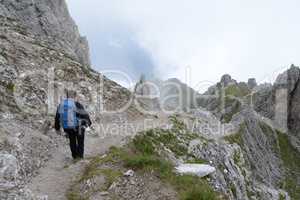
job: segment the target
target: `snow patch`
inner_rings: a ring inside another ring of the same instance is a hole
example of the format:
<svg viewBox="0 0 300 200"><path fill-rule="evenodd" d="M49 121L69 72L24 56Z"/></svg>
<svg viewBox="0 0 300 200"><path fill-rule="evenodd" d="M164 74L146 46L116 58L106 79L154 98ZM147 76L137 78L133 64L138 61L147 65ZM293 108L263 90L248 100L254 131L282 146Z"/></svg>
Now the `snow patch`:
<svg viewBox="0 0 300 200"><path fill-rule="evenodd" d="M181 174L187 174L196 175L200 177L203 177L215 172L216 171L215 167L209 166L211 165L203 164L182 164L175 168L178 173Z"/></svg>

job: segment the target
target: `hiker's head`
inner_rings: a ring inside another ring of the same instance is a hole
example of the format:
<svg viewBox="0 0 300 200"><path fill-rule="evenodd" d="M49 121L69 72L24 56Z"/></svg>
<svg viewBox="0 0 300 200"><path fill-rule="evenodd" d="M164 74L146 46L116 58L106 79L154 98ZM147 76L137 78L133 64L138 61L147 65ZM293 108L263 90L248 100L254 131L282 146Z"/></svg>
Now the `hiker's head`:
<svg viewBox="0 0 300 200"><path fill-rule="evenodd" d="M66 97L68 98L75 99L77 95L76 91L72 90L66 90Z"/></svg>

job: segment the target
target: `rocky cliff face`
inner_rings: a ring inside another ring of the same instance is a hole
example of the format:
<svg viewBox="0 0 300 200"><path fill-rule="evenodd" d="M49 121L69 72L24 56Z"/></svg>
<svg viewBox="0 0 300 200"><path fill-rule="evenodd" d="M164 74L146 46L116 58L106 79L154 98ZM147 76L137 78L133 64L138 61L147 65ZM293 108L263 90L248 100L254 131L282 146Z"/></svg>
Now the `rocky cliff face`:
<svg viewBox="0 0 300 200"><path fill-rule="evenodd" d="M65 0L38 0L40 1L24 0L21 1L17 0L0 0L0 15L4 17L8 17L13 19L18 20L25 26L30 33L34 35L50 42L52 47L54 46L64 50L82 64L85 65L90 65L89 49L87 41L85 37L81 37L79 33L78 29L76 25L70 16L67 7Z"/></svg>
<svg viewBox="0 0 300 200"><path fill-rule="evenodd" d="M282 186L278 186L285 181L285 169L279 152L285 150L278 148L279 142L277 133L268 125L258 117L252 109L246 108L236 115L234 121L237 120L239 123L231 125L239 127L239 130L233 134L226 135L221 139L216 140L200 139L196 139L189 144L189 152L197 157L208 161L217 168L217 172L212 175L212 181L216 188L224 193L231 199L289 199L290 197ZM198 134L203 135L203 131Z"/></svg>
<svg viewBox="0 0 300 200"><path fill-rule="evenodd" d="M63 95L64 88L71 88L77 91L80 100L92 116L92 121L96 124L107 121L119 121L138 118L142 116L134 107L130 106L120 114L100 114L100 109L110 111L119 109L129 102L131 94L128 90L98 73L86 67L75 54L76 49L78 32L74 29L73 22L69 20L68 14L64 13L65 5L64 1L42 1L38 3L31 3L34 1L1 1L0 8L0 96L0 199L33 199L25 187L27 183L45 163L50 157L55 156L50 152L61 142L62 138L53 133L51 125L54 118L55 108ZM75 38L69 38L63 33L65 29L58 29L66 25L73 28L72 34ZM47 10L41 14L42 21L34 21L36 17L29 14L35 15L40 7ZM57 43L53 43L53 38L57 38ZM54 36L55 30L60 36ZM94 132L99 132L96 126ZM29 28L29 22L33 24ZM47 27L47 31L42 29ZM42 24L47 22L51 24Z"/></svg>
<svg viewBox="0 0 300 200"><path fill-rule="evenodd" d="M298 97L300 93L298 92L299 71L298 67L292 66L289 70L279 75L274 85L268 84L256 85L255 80L249 80L248 84L244 83L239 83L234 80L228 75L223 76L220 82L208 90L203 96L199 96L198 102L200 106L214 114L220 121L219 123L221 127L233 126L240 129L231 129L237 132L234 134L225 135L223 139L236 147L236 153L232 153L232 146L217 142L207 146L201 142L193 144L193 149L200 158L211 159L215 162L224 167L225 171L217 175L216 182L222 189L232 187L233 193L232 199L277 199L284 198L299 199L299 193L299 174L299 164L294 164L299 162L299 156L294 157L295 161L283 152L287 152L291 155L295 155L299 154L299 126ZM285 195L284 190L288 192L290 196ZM225 128L225 134L230 132ZM292 176L296 177L292 182ZM232 158L232 161L226 159ZM228 155L221 155L224 153Z"/></svg>
<svg viewBox="0 0 300 200"><path fill-rule="evenodd" d="M273 86L259 87L253 94L253 101L255 110L260 113L264 116L273 120L283 131L287 131L291 133L299 140L300 138L299 132L300 128L300 122L299 124L300 116L300 108L299 104L300 92L300 71L299 67L292 65L288 70L278 76Z"/></svg>

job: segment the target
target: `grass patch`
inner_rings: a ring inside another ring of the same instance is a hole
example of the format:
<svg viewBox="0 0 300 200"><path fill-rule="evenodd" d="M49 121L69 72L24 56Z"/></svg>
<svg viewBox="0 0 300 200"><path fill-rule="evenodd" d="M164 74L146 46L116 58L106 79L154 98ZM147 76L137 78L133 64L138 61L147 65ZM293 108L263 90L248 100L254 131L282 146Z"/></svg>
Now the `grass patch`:
<svg viewBox="0 0 300 200"><path fill-rule="evenodd" d="M130 157L125 160L125 166L130 168L137 169L150 170L162 168L165 164L163 161L156 156L146 155L141 155L137 154L139 155L134 155L131 157Z"/></svg>
<svg viewBox="0 0 300 200"><path fill-rule="evenodd" d="M100 189L103 191L107 191L112 184L119 178L123 175L122 174L120 171L111 169L102 169L101 172L101 174L105 176L105 183L103 187L103 188Z"/></svg>
<svg viewBox="0 0 300 200"><path fill-rule="evenodd" d="M88 198L82 197L78 191L75 191L71 190L73 191L68 191L68 193L66 195L67 200L88 200Z"/></svg>
<svg viewBox="0 0 300 200"><path fill-rule="evenodd" d="M201 159L197 158L193 158L186 161L188 162L185 163L194 164L207 164L208 162L208 161Z"/></svg>
<svg viewBox="0 0 300 200"><path fill-rule="evenodd" d="M182 175L184 176L174 176L169 179L169 182L175 187L179 194L180 199L185 200L215 200L220 199L218 195L205 180L199 178L194 176L186 175Z"/></svg>
<svg viewBox="0 0 300 200"><path fill-rule="evenodd" d="M231 97L226 96L225 99L225 108L231 107L231 111L230 112L226 112L222 117L225 123L229 123L234 115L240 111L241 109L241 103L238 101L234 99L229 98Z"/></svg>
<svg viewBox="0 0 300 200"><path fill-rule="evenodd" d="M180 130L185 130L187 128L185 123L182 121L178 119L176 115L172 115L174 116L170 116L169 118L173 125L173 129Z"/></svg>
<svg viewBox="0 0 300 200"><path fill-rule="evenodd" d="M115 147L111 147L109 152L105 157L97 156L90 158L90 161L76 182L74 182L66 194L66 198L69 200L89 200L89 198L90 194L95 192L102 191L106 191L111 185L114 182L120 177L122 176L122 172L118 170L116 170L109 168L103 168L103 164L108 163L115 163L120 162L120 159L124 157L125 159L125 152L120 149ZM89 193L84 194L80 192L80 185L86 181L100 175L104 176L105 180L103 187L99 188L95 191L87 192Z"/></svg>
<svg viewBox="0 0 300 200"><path fill-rule="evenodd" d="M266 123L261 121L259 124L261 129L262 129L263 133L264 133L268 136L271 137L273 134L274 133L272 128L267 124Z"/></svg>
<svg viewBox="0 0 300 200"><path fill-rule="evenodd" d="M13 93L14 92L16 87L15 84L10 82L11 83L8 83L6 87L9 92Z"/></svg>
<svg viewBox="0 0 300 200"><path fill-rule="evenodd" d="M180 143L176 137L173 138L168 141L170 142L166 141L163 142L165 142L164 145L174 153L176 157L184 156L188 154L188 148L182 144L180 144Z"/></svg>
<svg viewBox="0 0 300 200"><path fill-rule="evenodd" d="M279 200L286 200L286 196L284 194L280 193L279 196Z"/></svg>
<svg viewBox="0 0 300 200"><path fill-rule="evenodd" d="M273 128L266 123L261 121L260 120L259 125L262 131L265 135L267 137L267 141L271 146L271 148L275 154L279 154L278 144L275 130L271 129Z"/></svg>
<svg viewBox="0 0 300 200"><path fill-rule="evenodd" d="M237 143L235 144L241 144L242 142L242 137L240 133L234 133L236 134L229 135L224 137L224 139L230 143L231 144Z"/></svg>
<svg viewBox="0 0 300 200"><path fill-rule="evenodd" d="M186 146L182 144L181 143L178 138L180 137L189 138L194 138L193 135L189 134L181 133L176 133L171 130L157 129L151 129L153 130L149 130L142 134L137 135L133 140L133 145L134 145L136 150L137 150L143 154L150 155L155 154L158 148L160 148L160 143L161 143L170 150L178 157L183 156L188 154L188 150Z"/></svg>
<svg viewBox="0 0 300 200"><path fill-rule="evenodd" d="M155 141L153 141L154 133L151 131L147 131L146 134L140 134L136 136L133 140L133 144L136 150L140 152L144 155L150 155L155 154L155 147L154 145Z"/></svg>
<svg viewBox="0 0 300 200"><path fill-rule="evenodd" d="M218 111L222 113L225 113L221 116L221 120L226 123L229 123L234 115L240 111L241 109L241 103L235 98L231 96L224 96L222 99L222 96L219 96L219 98L217 102L218 107ZM230 107L230 111L229 109Z"/></svg>
<svg viewBox="0 0 300 200"><path fill-rule="evenodd" d="M172 151L176 156L185 156L189 157L187 147L185 147L180 138L194 138L197 136L191 133L183 134L183 133L186 128L185 124L173 117L172 120L175 125L171 130L155 129L139 133L126 147L121 148L111 147L106 157L92 157L90 162L83 172L77 184L98 175L104 175L106 179L106 183L101 190L107 190L114 181L122 175L120 172L110 169L102 169L103 164L108 162L121 164L126 167L141 172L149 172L153 173L164 182L172 186L177 191L179 199L184 200L216 200L221 199L218 193L213 190L213 189L207 181L196 176L188 175L179 175L174 172L174 167L171 161L167 160L162 154L163 147L166 147ZM73 187L66 195L69 200L87 200L88 198L85 199L77 193L78 187ZM206 161L192 157L191 156L190 162L195 163L203 163Z"/></svg>
<svg viewBox="0 0 300 200"><path fill-rule="evenodd" d="M234 197L238 196L237 195L237 193L235 185L231 183L230 185L230 189L233 194Z"/></svg>
<svg viewBox="0 0 300 200"><path fill-rule="evenodd" d="M297 182L297 177L299 176L300 172L300 156L298 152L290 143L288 136L286 134L279 132L281 131L275 131L277 132L280 150L280 155L281 159L283 162L284 167L286 171L286 175L282 185L283 189L285 189L293 199L300 199L300 187Z"/></svg>
<svg viewBox="0 0 300 200"><path fill-rule="evenodd" d="M235 150L233 157L235 164L239 165L241 157L241 153L236 151Z"/></svg>
<svg viewBox="0 0 300 200"><path fill-rule="evenodd" d="M219 199L218 195L211 187L207 181L198 177L189 175L178 175L173 172L174 168L172 164L168 161L159 156L155 151L155 147L153 150L153 146L148 143L153 139L146 139L149 135L153 137L153 134L146 132L147 133L138 136L134 139L133 144L129 147L133 148L132 150L136 155L132 155L124 160L125 166L133 168L137 170L143 170L155 172L160 179L170 184L175 188L179 195L180 199L185 200L214 200ZM173 140L173 136L169 135L164 135L162 141L166 138L166 141Z"/></svg>
<svg viewBox="0 0 300 200"><path fill-rule="evenodd" d="M92 159L88 165L85 168L79 180L78 179L78 183L82 182L86 180L88 180L94 177L94 176L101 175L102 173L101 164L105 163L103 162L109 162L112 157L109 156L102 158L98 156L97 156L93 158Z"/></svg>
<svg viewBox="0 0 300 200"><path fill-rule="evenodd" d="M226 87L225 90L225 95L227 96L242 97L243 97L249 94L251 92L248 89L242 88L236 85L230 85Z"/></svg>
<svg viewBox="0 0 300 200"><path fill-rule="evenodd" d="M237 133L230 135L224 137L224 141L225 140L231 144L234 144L235 143L241 146L242 148L243 143L243 139L242 137L243 133L245 130L245 124L241 124L240 127L239 131Z"/></svg>

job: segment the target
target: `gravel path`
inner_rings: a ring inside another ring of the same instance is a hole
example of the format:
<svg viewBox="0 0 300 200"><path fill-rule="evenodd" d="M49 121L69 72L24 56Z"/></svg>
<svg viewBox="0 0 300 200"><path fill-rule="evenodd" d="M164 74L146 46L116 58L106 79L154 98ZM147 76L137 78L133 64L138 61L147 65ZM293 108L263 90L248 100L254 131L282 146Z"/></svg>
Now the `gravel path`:
<svg viewBox="0 0 300 200"><path fill-rule="evenodd" d="M54 156L47 163L45 167L40 169L37 176L33 178L31 182L26 187L36 196L38 200L66 200L65 196L66 192L71 186L73 182L88 163L90 161L86 159L74 163L72 159L67 140L66 140L60 144L58 148L53 150L52 155ZM129 135L133 135L137 132L149 127L149 121L147 127L145 127L144 119L133 123L137 128L120 129L121 133L118 135L109 136L104 138L99 136L87 135L85 141L85 157L88 158L92 156L100 155L104 154L111 146L118 146L122 145L122 141ZM166 121L164 120L157 120L153 121L155 127L159 126Z"/></svg>

